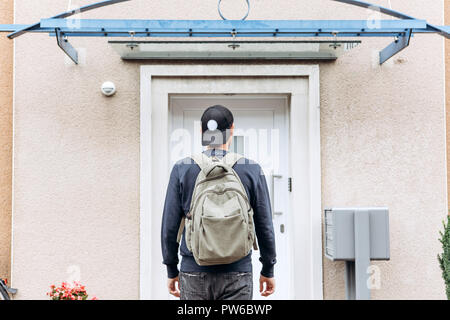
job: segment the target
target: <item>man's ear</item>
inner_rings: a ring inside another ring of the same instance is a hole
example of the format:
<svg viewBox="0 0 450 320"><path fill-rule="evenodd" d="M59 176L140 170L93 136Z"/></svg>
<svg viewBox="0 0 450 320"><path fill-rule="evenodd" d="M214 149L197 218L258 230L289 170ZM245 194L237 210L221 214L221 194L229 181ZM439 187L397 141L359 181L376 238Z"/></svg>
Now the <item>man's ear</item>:
<svg viewBox="0 0 450 320"><path fill-rule="evenodd" d="M234 134L234 127L235 129L234 123L233 123L229 130L229 135L227 143L229 145L231 145L232 138Z"/></svg>

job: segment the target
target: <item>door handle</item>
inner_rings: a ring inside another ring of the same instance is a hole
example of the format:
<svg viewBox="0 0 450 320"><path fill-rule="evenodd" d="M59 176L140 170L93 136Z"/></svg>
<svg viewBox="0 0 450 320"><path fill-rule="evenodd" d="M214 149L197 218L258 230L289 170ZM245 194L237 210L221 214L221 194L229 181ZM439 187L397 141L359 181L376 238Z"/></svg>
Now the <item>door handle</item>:
<svg viewBox="0 0 450 320"><path fill-rule="evenodd" d="M272 218L273 218L276 216L280 216L284 213L280 212L275 212L274 207L275 209L275 203L274 205L275 199L275 193L274 195L275 189L275 179L281 179L283 175L279 175L275 174L272 172L271 179L272 179L271 188L271 200Z"/></svg>

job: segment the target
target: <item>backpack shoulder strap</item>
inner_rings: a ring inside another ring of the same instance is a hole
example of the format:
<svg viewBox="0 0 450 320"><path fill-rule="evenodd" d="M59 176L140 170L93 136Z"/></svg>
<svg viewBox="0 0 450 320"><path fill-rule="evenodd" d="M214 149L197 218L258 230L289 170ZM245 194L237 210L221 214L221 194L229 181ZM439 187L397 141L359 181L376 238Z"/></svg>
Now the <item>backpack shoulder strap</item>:
<svg viewBox="0 0 450 320"><path fill-rule="evenodd" d="M244 158L244 156L236 153L229 152L222 158L222 162L228 166L232 168L238 161ZM258 250L257 238L255 236L253 244L253 248L254 250ZM253 229L256 235L256 232L254 228L254 223L253 225Z"/></svg>
<svg viewBox="0 0 450 320"><path fill-rule="evenodd" d="M185 225L185 221L186 217L185 219L184 215L181 221L177 236L177 243L181 243L180 242L184 229Z"/></svg>
<svg viewBox="0 0 450 320"><path fill-rule="evenodd" d="M229 152L222 158L222 162L230 167L233 167L239 160L243 158L243 156L239 154L230 152Z"/></svg>
<svg viewBox="0 0 450 320"><path fill-rule="evenodd" d="M200 168L202 170L203 170L208 167L212 164L212 159L211 159L206 155L202 153L198 154L196 154L191 156L191 157Z"/></svg>

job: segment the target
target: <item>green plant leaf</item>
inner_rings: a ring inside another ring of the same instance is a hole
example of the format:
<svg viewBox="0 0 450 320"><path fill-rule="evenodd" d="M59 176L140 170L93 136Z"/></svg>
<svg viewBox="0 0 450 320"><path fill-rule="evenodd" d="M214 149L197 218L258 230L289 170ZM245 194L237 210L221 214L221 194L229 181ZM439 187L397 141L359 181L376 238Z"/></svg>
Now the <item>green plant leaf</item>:
<svg viewBox="0 0 450 320"><path fill-rule="evenodd" d="M440 237L439 241L441 242L443 250L442 254L438 254L437 258L442 272L442 276L444 280L446 287L446 294L448 299L450 300L450 216L447 216L447 224L443 220L444 232L440 231L439 232Z"/></svg>

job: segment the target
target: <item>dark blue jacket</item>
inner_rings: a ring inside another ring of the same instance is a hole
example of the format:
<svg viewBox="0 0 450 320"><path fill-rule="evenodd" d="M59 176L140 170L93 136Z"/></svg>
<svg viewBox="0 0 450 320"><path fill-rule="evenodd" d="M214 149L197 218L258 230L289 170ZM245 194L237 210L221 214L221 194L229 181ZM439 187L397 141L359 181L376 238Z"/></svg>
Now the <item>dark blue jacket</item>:
<svg viewBox="0 0 450 320"><path fill-rule="evenodd" d="M178 249L177 236L182 217L188 214L196 179L200 171L200 167L190 159L184 159L177 162L172 170L167 190L162 221L161 238L163 262L167 267L168 277L175 278L178 274ZM273 278L273 271L276 261L275 238L273 227L270 200L265 176L259 164L246 159L234 165L234 169L240 178L245 188L251 205L254 211L254 222L262 266L261 274L266 277ZM245 257L238 261L231 264L208 266L199 266L195 261L192 254L187 248L183 234L180 251L182 257L181 272L252 272L251 252ZM227 152L220 149L214 149L203 152L209 156L215 155L222 158Z"/></svg>

